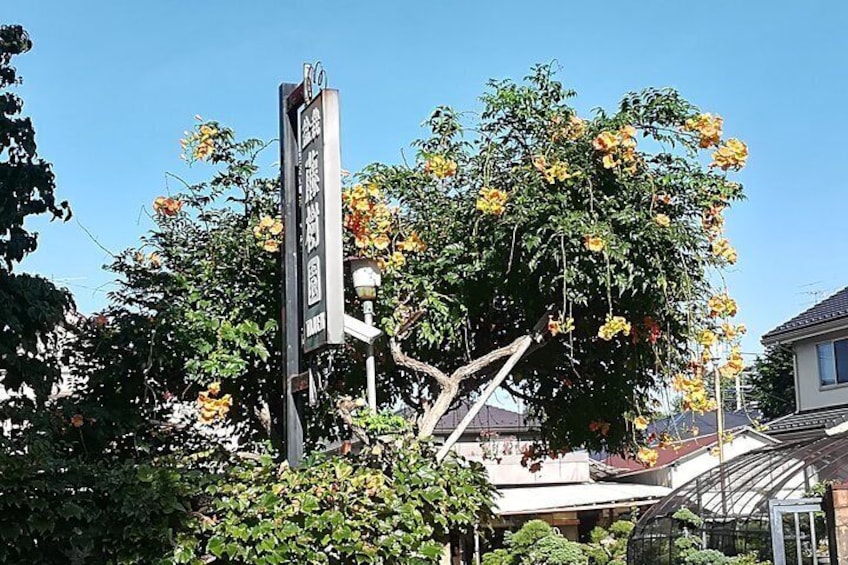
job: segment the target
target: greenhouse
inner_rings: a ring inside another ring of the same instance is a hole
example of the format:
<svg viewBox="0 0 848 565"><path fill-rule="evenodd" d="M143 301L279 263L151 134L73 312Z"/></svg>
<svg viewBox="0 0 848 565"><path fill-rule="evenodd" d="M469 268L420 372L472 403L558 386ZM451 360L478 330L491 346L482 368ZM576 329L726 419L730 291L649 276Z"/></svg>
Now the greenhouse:
<svg viewBox="0 0 848 565"><path fill-rule="evenodd" d="M841 435L768 446L738 457L705 473L676 490L650 509L638 522L628 545L628 565L669 565L676 562L674 541L684 534L684 526L672 516L683 507L704 519L702 538L705 546L732 555L754 552L762 558L778 563L809 564L827 563L827 536L823 514L820 510L821 494L826 484L848 479L848 437ZM776 540L784 555L774 556L771 522L782 524Z"/></svg>

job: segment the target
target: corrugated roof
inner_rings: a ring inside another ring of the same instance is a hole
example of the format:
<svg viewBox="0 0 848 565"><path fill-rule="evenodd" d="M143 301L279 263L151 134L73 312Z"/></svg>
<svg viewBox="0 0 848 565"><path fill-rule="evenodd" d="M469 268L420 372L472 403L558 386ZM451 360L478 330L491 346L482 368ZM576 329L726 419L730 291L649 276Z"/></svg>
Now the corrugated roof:
<svg viewBox="0 0 848 565"><path fill-rule="evenodd" d="M814 326L848 316L848 287L846 287L791 319L768 332L762 337L763 341L776 336Z"/></svg>
<svg viewBox="0 0 848 565"><path fill-rule="evenodd" d="M671 489L661 486L627 483L594 482L596 483L579 483L563 485L539 486L508 488L501 489L496 501L496 513L500 515L508 515L544 513L582 509L627 506L653 503L670 493Z"/></svg>

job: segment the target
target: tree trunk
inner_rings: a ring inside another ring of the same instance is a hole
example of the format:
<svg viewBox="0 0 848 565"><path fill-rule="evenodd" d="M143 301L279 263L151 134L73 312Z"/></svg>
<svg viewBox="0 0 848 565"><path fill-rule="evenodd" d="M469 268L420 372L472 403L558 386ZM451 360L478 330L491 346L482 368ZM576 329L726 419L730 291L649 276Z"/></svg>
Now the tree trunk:
<svg viewBox="0 0 848 565"><path fill-rule="evenodd" d="M432 405L427 408L419 420L418 425L418 438L424 438L432 436L434 430L442 416L447 412L457 395L459 390L458 383L450 382L442 386L441 390L437 398Z"/></svg>

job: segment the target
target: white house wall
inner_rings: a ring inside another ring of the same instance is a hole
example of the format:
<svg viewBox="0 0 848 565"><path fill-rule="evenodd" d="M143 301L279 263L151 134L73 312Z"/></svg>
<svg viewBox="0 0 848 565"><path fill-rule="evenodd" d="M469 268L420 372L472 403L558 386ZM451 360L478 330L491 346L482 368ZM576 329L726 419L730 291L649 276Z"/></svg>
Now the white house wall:
<svg viewBox="0 0 848 565"><path fill-rule="evenodd" d="M825 341L848 338L848 331L839 331L796 342L793 345L796 357L796 379L798 410L803 411L848 404L848 384L832 385L824 388L820 386L816 344Z"/></svg>
<svg viewBox="0 0 848 565"><path fill-rule="evenodd" d="M666 485L674 489L679 487L707 471L718 466L719 462L718 456L713 454L711 449L705 449L690 457L684 459L670 469L670 484ZM733 440L724 445L725 460L728 461L740 455L770 444L767 440L755 435L743 434L733 438Z"/></svg>
<svg viewBox="0 0 848 565"><path fill-rule="evenodd" d="M556 459L545 459L539 471L532 474L527 467L521 465L523 450L531 445L529 442L522 442L515 440L500 440L493 442L458 442L454 448L457 453L473 460L481 462L487 470L490 480L495 486L508 485L531 485L591 482L589 459L588 453L584 452L567 453ZM493 450L498 458L493 460Z"/></svg>

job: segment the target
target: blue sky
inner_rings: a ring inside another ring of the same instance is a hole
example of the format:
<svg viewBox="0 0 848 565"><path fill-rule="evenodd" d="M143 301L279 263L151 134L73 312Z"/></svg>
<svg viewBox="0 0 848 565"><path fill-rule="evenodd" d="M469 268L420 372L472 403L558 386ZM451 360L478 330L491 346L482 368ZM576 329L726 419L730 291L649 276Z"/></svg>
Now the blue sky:
<svg viewBox="0 0 848 565"><path fill-rule="evenodd" d="M25 83L19 90L35 123L41 154L55 165L60 197L71 201L76 219L65 225L37 223L42 234L40 250L25 262L26 269L53 277L71 288L83 313L104 305L110 276L100 269L109 256L82 231L81 223L109 250L130 247L150 225L142 210L165 189L165 171L183 172L178 141L197 113L230 124L241 136L277 137L276 89L281 81L297 81L303 61L322 60L332 86L341 90L343 166L353 171L375 160L396 161L431 109L440 103L474 110L487 78L522 77L533 63L557 60L562 67L560 78L578 91L577 109L585 114L597 106L612 108L623 93L648 86L673 86L705 110L725 117L725 135L743 138L752 150L748 166L737 178L746 185L748 199L728 215L728 233L740 252L740 261L727 278L751 332L744 350L759 352L759 335L811 304L816 296L848 285L848 264L841 254L848 197L843 167L848 161L848 113L843 111L848 65L848 4L837 2L641 1L559 2L406 2L151 0L143 2L31 0L3 3L0 22L24 24L36 42L34 50L15 60ZM267 151L265 165L271 168L276 155Z"/></svg>

